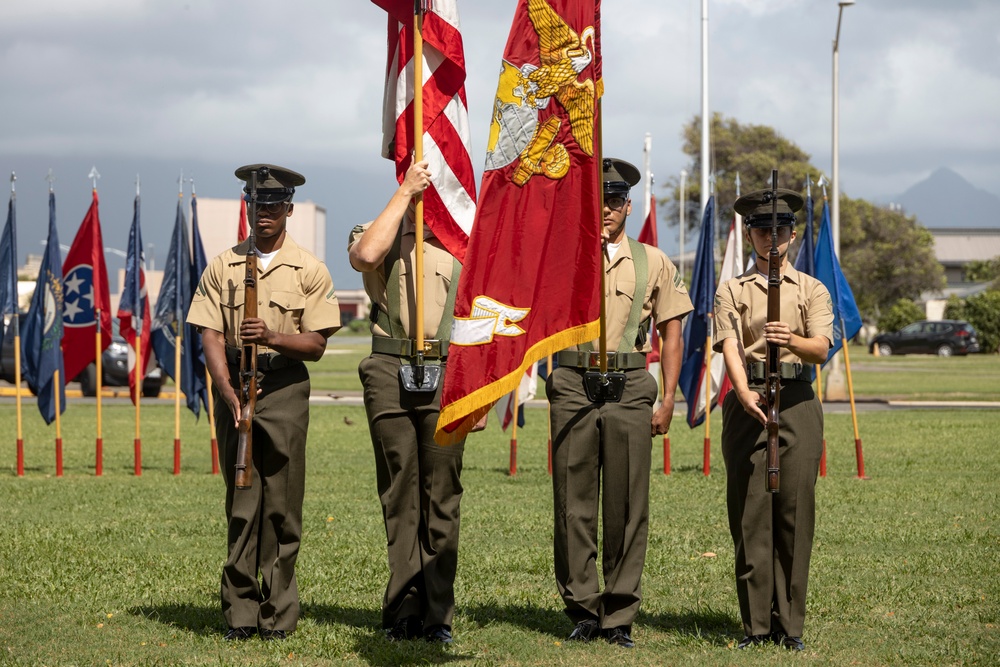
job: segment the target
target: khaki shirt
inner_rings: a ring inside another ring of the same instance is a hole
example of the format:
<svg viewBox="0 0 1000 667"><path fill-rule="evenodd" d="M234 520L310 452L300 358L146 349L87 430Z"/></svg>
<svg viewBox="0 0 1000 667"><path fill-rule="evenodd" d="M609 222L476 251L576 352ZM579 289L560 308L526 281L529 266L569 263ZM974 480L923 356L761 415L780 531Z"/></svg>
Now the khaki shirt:
<svg viewBox="0 0 1000 667"><path fill-rule="evenodd" d="M425 224L424 231L424 334L426 339L436 339L450 286L455 259L431 233ZM406 337L414 339L416 335L415 261L416 232L414 224L405 218L400 248L400 265L399 278L400 310L399 317ZM362 272L364 288L372 303L377 305L381 312L388 312L387 278L392 268L383 262L376 270ZM355 226L350 235L348 251L359 241L372 223ZM371 330L374 336L390 337L390 333L383 330L377 323L371 322Z"/></svg>
<svg viewBox="0 0 1000 667"><path fill-rule="evenodd" d="M742 342L747 362L765 361L767 344L763 334L763 328L767 320L767 279L753 267L743 275L726 281L718 288L715 298L714 331L713 350L721 352L723 341L728 338L736 338ZM829 341L833 341L833 305L828 291L820 281L813 277L797 271L789 264L782 277L780 307L782 321L788 323L792 333L805 337L825 336ZM779 361L792 363L801 362L800 358L786 348L780 348Z"/></svg>
<svg viewBox="0 0 1000 667"><path fill-rule="evenodd" d="M264 321L269 329L285 335L341 328L340 311L331 276L324 263L298 245L287 234L282 245L265 271L259 259L257 285L258 317ZM207 328L223 333L228 346L239 346L238 328L244 318L246 258L249 242L245 241L214 258L203 273L187 316L187 322L202 329ZM269 352L266 347L258 345L259 353Z"/></svg>
<svg viewBox="0 0 1000 667"><path fill-rule="evenodd" d="M643 244L646 250L648 268L646 285L642 292L643 304L639 323L650 317L657 326L671 319L684 316L693 309L687 290L676 268L663 252L655 247ZM634 261L631 246L625 237L610 263L605 261L606 334L608 351L613 352L618 349L627 324L636 290L636 278ZM642 345L634 345L626 351L647 353L652 350L651 336L647 336ZM598 350L598 341L593 341L593 348Z"/></svg>

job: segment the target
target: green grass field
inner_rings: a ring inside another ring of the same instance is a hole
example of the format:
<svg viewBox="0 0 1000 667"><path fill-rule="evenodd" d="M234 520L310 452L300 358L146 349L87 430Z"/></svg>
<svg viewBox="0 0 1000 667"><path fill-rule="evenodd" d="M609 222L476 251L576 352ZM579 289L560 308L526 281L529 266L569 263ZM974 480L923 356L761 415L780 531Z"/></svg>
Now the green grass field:
<svg viewBox="0 0 1000 667"><path fill-rule="evenodd" d="M851 415L827 416L828 476L818 481L818 521L810 583L805 656L769 647L741 653L733 648L742 633L732 578L733 556L726 522L719 419L713 419L712 475L701 471L703 429L690 430L675 417L672 475L663 475L659 441L654 442L650 542L644 578L644 602L633 633L639 647L630 652L600 643L580 646L563 642L571 627L561 610L552 574L551 484L546 467L545 410L529 408L526 427L519 431L519 474L508 476L508 439L495 423L467 443L454 646L442 648L421 642L387 643L379 633L379 607L388 567L371 450L361 406L313 406L299 583L304 610L298 631L287 642L228 644L221 639L218 581L225 550L222 478L211 475L208 424L183 413L183 474L172 475L173 406L151 401L144 410L142 477L132 475L133 410L126 402L104 407L105 475L94 477L94 417L87 403L71 403L64 422L65 478L54 478L53 429L43 426L32 401L25 404L26 475L15 476L13 402L0 403L5 436L0 451L0 665L381 665L418 664L598 666L612 662L640 665L822 664L827 665L996 665L1000 660L1000 451L1000 411L983 409L887 410L859 414L868 480L856 479ZM997 399L998 358L939 359L928 357L874 359L856 353L856 391L870 399L881 386L894 397ZM327 356L314 375L346 383L354 353ZM980 391L947 381L942 370L963 372Z"/></svg>

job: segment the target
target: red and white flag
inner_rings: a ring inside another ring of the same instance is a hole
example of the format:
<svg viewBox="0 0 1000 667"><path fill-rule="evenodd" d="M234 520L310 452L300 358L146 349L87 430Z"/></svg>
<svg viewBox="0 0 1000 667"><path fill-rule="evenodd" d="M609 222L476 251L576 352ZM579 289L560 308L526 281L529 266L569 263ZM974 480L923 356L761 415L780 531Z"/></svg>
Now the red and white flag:
<svg viewBox="0 0 1000 667"><path fill-rule="evenodd" d="M517 405L520 412L526 402L535 398L537 392L538 364L532 364L523 375L517 388ZM494 408L503 432L507 430L517 417L514 413L514 392L512 391L499 399Z"/></svg>
<svg viewBox="0 0 1000 667"><path fill-rule="evenodd" d="M658 236L656 224L656 197L650 194L649 211L637 239L640 243L644 243L658 248ZM652 348L651 352L647 355L646 366L648 370L651 364L659 363L660 359L660 342L657 329L654 323L652 330L651 344Z"/></svg>
<svg viewBox="0 0 1000 667"><path fill-rule="evenodd" d="M741 234L742 226L738 213L730 228L719 280L720 285L727 280L740 276L743 272L743 239ZM713 354L711 364L712 389L717 391L717 395L712 396L712 404L721 404L727 394L732 388L731 381L726 373L723 354Z"/></svg>
<svg viewBox="0 0 1000 667"><path fill-rule="evenodd" d="M93 192L92 202L63 264L64 328L62 343L64 358L65 380L71 381L92 362L96 361L97 312L99 316L101 337L100 348L103 352L112 342L112 318L108 280L98 208L98 196L95 188Z"/></svg>
<svg viewBox="0 0 1000 667"><path fill-rule="evenodd" d="M243 198L241 192L240 205L240 212L237 233L237 243L241 243L248 238L248 229L247 206L246 202Z"/></svg>
<svg viewBox="0 0 1000 667"><path fill-rule="evenodd" d="M464 52L456 0L434 0L424 14L422 21L423 53L422 91L423 113L423 158L430 163L431 184L423 194L425 220L433 233L451 254L464 263L466 250L476 211L476 186L470 151L470 137L465 86L466 74ZM398 181L402 183L413 158L414 142L414 45L413 40L414 0L371 0L388 12L388 52L383 113L383 157L395 160Z"/></svg>
<svg viewBox="0 0 1000 667"><path fill-rule="evenodd" d="M502 61L479 204L458 289L447 372L444 381L436 438L442 444L460 440L501 397L515 389L530 366L551 353L599 337L601 255L600 166L597 157L597 102L601 94L599 0L519 0Z"/></svg>

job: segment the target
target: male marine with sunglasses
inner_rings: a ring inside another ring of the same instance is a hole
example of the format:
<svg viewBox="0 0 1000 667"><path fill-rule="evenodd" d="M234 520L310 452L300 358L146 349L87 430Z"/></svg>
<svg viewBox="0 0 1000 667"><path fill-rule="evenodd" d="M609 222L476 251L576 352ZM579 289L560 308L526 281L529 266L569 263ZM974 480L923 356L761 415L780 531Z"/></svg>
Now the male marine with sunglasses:
<svg viewBox="0 0 1000 667"><path fill-rule="evenodd" d="M340 328L340 312L330 273L324 263L296 244L286 232L287 217L293 215L292 195L306 180L298 173L278 166L257 164L236 169L236 176L249 184L243 190L249 194L251 174L257 171L256 240L258 318L244 318L247 240L215 257L203 273L188 314L188 322L201 330L208 372L212 375L219 456L226 482L226 511L228 527L228 557L222 570L221 607L228 626L225 640L245 640L257 635L266 640L283 639L296 628L299 612L295 566L301 537L310 383L304 361L318 361L324 354L328 337ZM235 470L240 404L238 393L240 346L246 343L257 343L258 396L253 421L253 464L251 489L235 489Z"/></svg>
<svg viewBox="0 0 1000 667"><path fill-rule="evenodd" d="M668 432L682 357L681 320L693 307L674 265L660 250L626 237L625 221L631 211L630 188L640 181L640 172L627 161L609 158L603 160L603 228L608 369L624 382L619 398L593 396L588 380L599 367L597 342L557 353L558 366L547 380L553 442L554 538L555 575L567 616L576 624L568 640L586 642L602 637L609 643L625 648L633 647L632 626L641 602L641 580L647 542L652 436ZM652 349L648 333L651 324L657 328L661 343L661 370L664 388L662 405L654 411L658 383L646 369L646 354ZM599 514L603 521L602 593L597 568Z"/></svg>

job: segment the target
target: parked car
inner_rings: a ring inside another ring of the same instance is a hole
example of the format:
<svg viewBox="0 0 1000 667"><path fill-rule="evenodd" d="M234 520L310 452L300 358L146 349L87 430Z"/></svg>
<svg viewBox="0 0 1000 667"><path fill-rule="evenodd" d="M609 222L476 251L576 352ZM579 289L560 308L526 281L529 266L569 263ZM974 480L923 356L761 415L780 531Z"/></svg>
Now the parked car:
<svg viewBox="0 0 1000 667"><path fill-rule="evenodd" d="M897 332L879 334L875 336L870 345L870 352L874 353L876 346L880 355L885 356L896 354L935 354L946 357L955 354L962 355L979 352L977 333L968 322L959 320L937 320L935 321L920 321L907 325Z"/></svg>
<svg viewBox="0 0 1000 667"><path fill-rule="evenodd" d="M119 335L117 320L113 320L113 330L112 343L104 351L102 357L102 366L103 386L128 386L128 346L124 338ZM15 381L13 336L9 336L3 343L0 359L0 378L11 383ZM158 364L144 377L141 394L145 397L158 397L163 383L163 374ZM96 396L96 364L92 363L73 380L80 382L82 392L84 396ZM25 315L21 314L22 331ZM22 337L22 356L24 340Z"/></svg>

